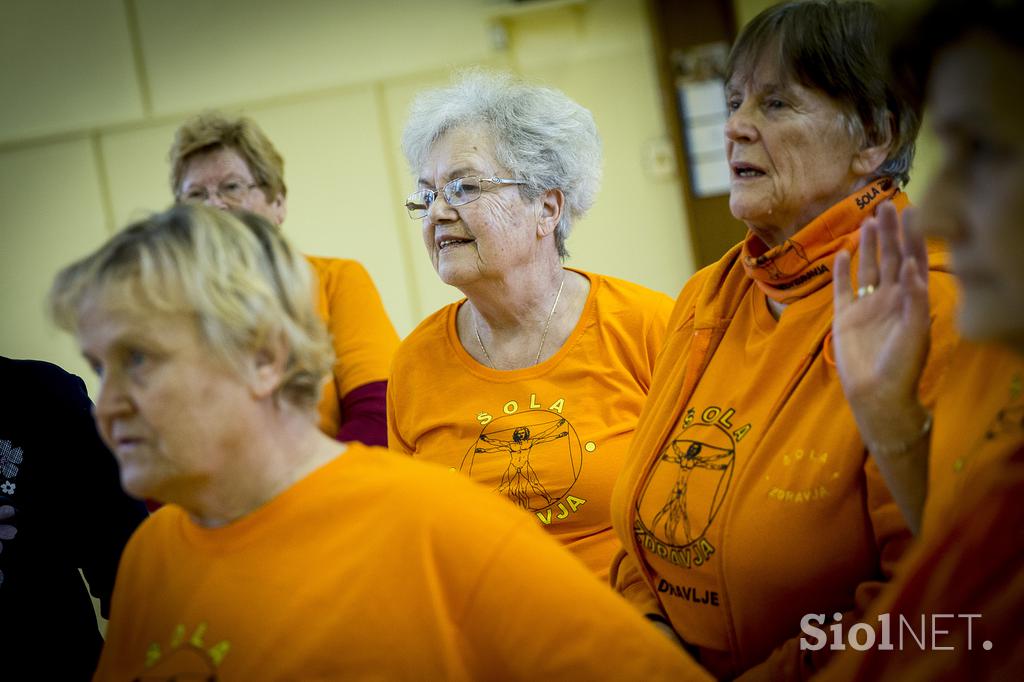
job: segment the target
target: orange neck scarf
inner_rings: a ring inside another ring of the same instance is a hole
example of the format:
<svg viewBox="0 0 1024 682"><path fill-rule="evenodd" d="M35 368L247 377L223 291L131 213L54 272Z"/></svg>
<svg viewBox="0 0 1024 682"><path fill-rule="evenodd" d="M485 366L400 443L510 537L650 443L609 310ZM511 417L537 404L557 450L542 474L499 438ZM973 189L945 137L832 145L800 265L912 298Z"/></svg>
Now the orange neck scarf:
<svg viewBox="0 0 1024 682"><path fill-rule="evenodd" d="M832 282L832 264L835 254L843 248L852 253L859 244L859 229L863 220L873 214L877 206L891 198L900 213L909 201L890 178L875 181L842 200L817 217L781 245L770 248L753 232L748 233L742 247L742 264L747 274L768 297L780 303L787 304L800 299Z"/></svg>

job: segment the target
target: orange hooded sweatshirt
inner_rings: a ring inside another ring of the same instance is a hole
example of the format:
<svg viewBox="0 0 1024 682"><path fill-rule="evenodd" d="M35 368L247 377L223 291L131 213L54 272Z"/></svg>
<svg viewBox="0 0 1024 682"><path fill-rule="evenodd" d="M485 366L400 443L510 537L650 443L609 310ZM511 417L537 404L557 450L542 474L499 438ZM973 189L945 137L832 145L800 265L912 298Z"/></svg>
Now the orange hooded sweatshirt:
<svg viewBox="0 0 1024 682"><path fill-rule="evenodd" d="M906 205L904 196L879 184L842 200L773 252L752 257L751 237L690 279L679 298L669 324L669 337L657 363L653 384L612 502L613 524L626 550L611 572L614 585L648 615L661 613L709 671L720 678L746 673L753 678L803 679L823 664L828 651L809 656L799 650L800 620L806 613L846 612L847 623L871 600L908 544L910 534L875 465L868 457L838 380L830 345L832 314L831 262L838 247L853 251L855 273L860 222L887 198ZM922 387L924 404L934 405L935 389L955 339L951 314L956 290L951 276L937 270L941 257L933 253L931 284L932 339ZM769 313L765 291L789 304L778 321ZM770 287L757 285L753 277L775 277Z"/></svg>

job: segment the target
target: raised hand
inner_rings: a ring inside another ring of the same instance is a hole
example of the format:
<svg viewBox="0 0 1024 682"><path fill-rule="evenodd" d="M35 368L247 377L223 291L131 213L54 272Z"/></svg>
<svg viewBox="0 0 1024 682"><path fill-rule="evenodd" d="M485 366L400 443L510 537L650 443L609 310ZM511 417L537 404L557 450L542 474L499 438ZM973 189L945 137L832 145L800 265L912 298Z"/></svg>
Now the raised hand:
<svg viewBox="0 0 1024 682"><path fill-rule="evenodd" d="M918 386L927 355L929 342L928 267L924 237L911 228L913 209L906 209L903 217L908 226L904 229L893 205L886 203L862 225L856 292L851 281L850 254L841 251L836 257L834 267L834 309L832 341L839 377L866 446L875 458L913 530L917 528L925 487L924 475L927 458L926 432L931 420L918 398Z"/></svg>
<svg viewBox="0 0 1024 682"><path fill-rule="evenodd" d="M856 292L851 282L849 253L841 252L835 259L834 286L833 348L843 388L861 427L868 426L868 433L862 433L868 442L888 441L887 436L906 434L908 429L891 433L883 427L895 417L918 417L909 431L920 430L921 422L917 388L928 350L929 328L927 254L923 236L911 229L902 229L895 208L887 203L862 225ZM912 220L912 209L908 209L904 219Z"/></svg>

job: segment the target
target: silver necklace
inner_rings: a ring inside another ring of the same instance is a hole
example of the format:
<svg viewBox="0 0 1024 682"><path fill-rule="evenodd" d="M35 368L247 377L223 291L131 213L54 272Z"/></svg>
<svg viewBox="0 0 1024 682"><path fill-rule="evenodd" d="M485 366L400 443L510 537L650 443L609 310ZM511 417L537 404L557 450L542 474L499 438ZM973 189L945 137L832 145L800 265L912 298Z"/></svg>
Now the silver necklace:
<svg viewBox="0 0 1024 682"><path fill-rule="evenodd" d="M564 286L565 278L565 274L563 270L563 276L554 301L548 316L543 330L540 344L533 365L539 364L550 325ZM497 369L486 348L479 332L479 327L475 313L473 317L474 330L478 343L487 361L488 366L494 369Z"/></svg>

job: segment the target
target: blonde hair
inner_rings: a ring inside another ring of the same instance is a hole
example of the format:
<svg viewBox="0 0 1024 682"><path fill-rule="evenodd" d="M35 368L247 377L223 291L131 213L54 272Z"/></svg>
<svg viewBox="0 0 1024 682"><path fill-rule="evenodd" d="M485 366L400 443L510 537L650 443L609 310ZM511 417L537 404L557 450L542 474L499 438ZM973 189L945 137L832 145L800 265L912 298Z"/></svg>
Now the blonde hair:
<svg viewBox="0 0 1024 682"><path fill-rule="evenodd" d="M269 139L254 121L245 117L229 118L216 111L207 111L188 120L177 129L169 154L171 169L170 179L172 194L178 196L187 166L193 156L224 148L237 152L246 163L255 181L261 188L268 202L272 202L279 196L286 196L287 190L284 180L284 161Z"/></svg>
<svg viewBox="0 0 1024 682"><path fill-rule="evenodd" d="M333 364L333 352L325 326L314 307L314 280L307 261L287 241L276 227L258 215L222 211L200 205L178 205L124 228L93 253L59 271L49 294L50 312L58 326L75 334L85 303L98 299L121 298L141 315L183 313L193 317L210 349L240 376L244 376L243 358L268 346L277 339L284 339L289 353L283 379L275 394L296 407L311 408L319 398L321 383Z"/></svg>

